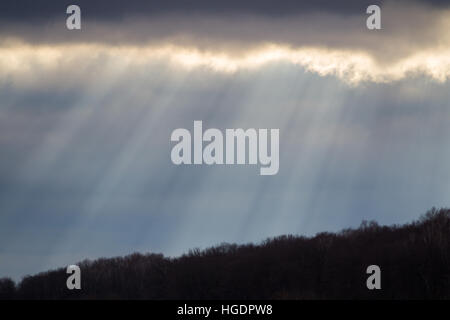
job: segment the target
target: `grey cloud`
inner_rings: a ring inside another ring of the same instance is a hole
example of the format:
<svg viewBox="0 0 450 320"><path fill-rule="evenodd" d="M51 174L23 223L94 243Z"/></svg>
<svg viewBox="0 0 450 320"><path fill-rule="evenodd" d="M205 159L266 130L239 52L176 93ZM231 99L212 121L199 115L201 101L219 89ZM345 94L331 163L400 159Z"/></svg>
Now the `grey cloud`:
<svg viewBox="0 0 450 320"><path fill-rule="evenodd" d="M383 30L372 32L366 29L365 24L366 15L364 6L356 10L345 10L353 5L342 5L344 12L326 9L342 3L337 1L324 2L323 10L310 11L311 8L322 8L320 3L303 1L297 2L299 10L286 10L289 14L271 16L248 10L231 10L238 3L248 3L243 1L229 3L225 1L216 2L207 1L212 7L215 3L229 7L231 11L195 10L183 12L169 9L152 11L152 16L148 17L138 9L127 14L127 9L116 11L124 16L119 19L99 19L94 15L84 14L82 31L70 31L65 28L64 13L57 19L50 19L44 23L38 22L30 24L16 19L2 21L4 25L0 28L0 38L4 44L7 39L15 37L34 44L75 43L101 43L115 46L132 45L142 46L166 43L197 48L201 50L218 51L234 54L269 43L274 43L292 47L312 46L330 48L361 50L369 53L380 63L390 63L421 50L431 49L444 45L449 45L450 41L444 32L447 28L445 11L440 10L441 6L431 6L418 2L383 2L382 21ZM117 8L113 2L110 9L105 10L105 16L111 10ZM130 8L139 8L131 2ZM263 4L254 8L264 8ZM309 9L305 11L302 6Z"/></svg>
<svg viewBox="0 0 450 320"><path fill-rule="evenodd" d="M67 7L72 4L79 5L88 19L103 20L111 20L120 21L123 17L141 15L151 18L158 15L173 14L190 14L194 13L222 15L237 14L252 14L272 16L277 16L311 12L316 11L342 13L355 13L373 3L369 1L349 0L342 1L322 0L310 1L300 0L248 0L244 1L236 0L225 1L217 0L198 0L194 1L174 0L163 1L151 0L129 0L125 2L118 0L87 0L69 1L45 0L41 1L22 0L4 1L0 4L0 18L6 20L27 23L33 23L38 20L59 20ZM441 1L433 1L433 3L441 3ZM384 1L376 1L381 4Z"/></svg>
<svg viewBox="0 0 450 320"><path fill-rule="evenodd" d="M155 0L129 0L125 2L118 0L81 0L75 1L43 0L39 1L25 0L16 0L14 1L1 1L0 6L0 19L32 24L39 20L59 20L67 7L72 4L76 4L80 6L88 19L103 21L108 20L114 20L119 21L125 17L140 15L151 18L158 15L174 14L210 14L226 16L232 14L250 14L270 16L285 16L316 12L343 14L352 14L359 13L372 4L384 5L385 0L372 1L348 0L337 1L329 0L244 0L231 0L227 1L217 0L198 0L194 1L174 0L161 1ZM404 0L403 3L421 3L440 8L448 7L450 1L444 0L426 0L412 1Z"/></svg>

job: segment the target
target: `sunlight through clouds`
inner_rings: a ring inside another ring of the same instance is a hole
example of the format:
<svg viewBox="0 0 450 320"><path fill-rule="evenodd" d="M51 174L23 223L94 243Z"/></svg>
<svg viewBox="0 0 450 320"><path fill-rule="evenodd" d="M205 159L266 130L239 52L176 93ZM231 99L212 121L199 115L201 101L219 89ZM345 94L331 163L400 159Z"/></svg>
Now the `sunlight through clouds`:
<svg viewBox="0 0 450 320"><path fill-rule="evenodd" d="M289 6L276 13L259 8L242 14L242 2L221 2L229 14L218 14L212 2L204 1L205 11L180 12L170 6L142 13L134 11L122 17L120 8L107 7L100 17L84 15L81 32L66 30L58 8L51 12L43 30L38 20L0 20L0 167L0 257L10 257L11 263L0 265L0 273L17 277L74 262L78 259L127 254L135 250L158 252L171 256L178 255L193 247L205 247L225 241L241 243L289 233L307 235L359 225L362 219L376 219L380 224L402 223L413 220L433 206L449 206L450 174L450 101L450 61L449 10L422 4L403 7L389 2L382 6L382 30L372 32L365 28L366 11L339 6L330 1L333 11L317 11L315 2L294 1L299 7L291 14ZM202 120L205 128L278 128L280 135L279 173L269 178L258 176L256 166L175 166L171 161L171 134L175 128L191 128L195 120ZM157 2L136 2L144 6L158 6Z"/></svg>
<svg viewBox="0 0 450 320"><path fill-rule="evenodd" d="M87 65L96 68L108 68L103 70L126 69L139 68L156 61L169 61L176 67L188 70L195 68L206 68L216 72L233 73L243 70L256 69L271 63L284 62L290 63L322 76L334 76L351 85L357 85L365 82L386 83L403 79L410 76L415 77L425 76L439 82L446 82L450 75L450 48L441 48L419 52L395 62L380 65L367 53L363 51L316 48L307 47L294 49L277 45L269 45L238 55L232 53L203 51L193 48L170 45L158 47L112 47L101 45L73 45L45 47L46 46L17 45L0 48L0 77L11 79L19 86L28 86L38 82L38 77L42 77L45 82L48 74L59 73L57 81L64 81L80 75L76 67L82 61Z"/></svg>

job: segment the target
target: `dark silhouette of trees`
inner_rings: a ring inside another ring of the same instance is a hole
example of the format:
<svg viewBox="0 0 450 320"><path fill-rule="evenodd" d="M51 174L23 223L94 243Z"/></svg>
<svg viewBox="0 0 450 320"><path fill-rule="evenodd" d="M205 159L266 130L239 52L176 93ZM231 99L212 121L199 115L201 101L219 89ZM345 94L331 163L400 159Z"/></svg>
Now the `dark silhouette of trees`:
<svg viewBox="0 0 450 320"><path fill-rule="evenodd" d="M287 235L269 239L258 245L250 244L243 245L223 244L203 250L194 249L179 258L167 258L159 254L134 254L124 257L79 262L82 274L82 289L70 291L66 287L67 275L64 268L26 277L16 287L10 279L0 279L0 299L424 299L450 299L450 209L433 209L418 221L402 226L381 226L374 222L363 222L358 229L347 229L337 233L320 233L311 238ZM366 286L366 267L373 264L381 267L382 290L368 290Z"/></svg>
<svg viewBox="0 0 450 320"><path fill-rule="evenodd" d="M14 299L15 295L16 289L14 281L9 278L0 278L0 300L5 300Z"/></svg>

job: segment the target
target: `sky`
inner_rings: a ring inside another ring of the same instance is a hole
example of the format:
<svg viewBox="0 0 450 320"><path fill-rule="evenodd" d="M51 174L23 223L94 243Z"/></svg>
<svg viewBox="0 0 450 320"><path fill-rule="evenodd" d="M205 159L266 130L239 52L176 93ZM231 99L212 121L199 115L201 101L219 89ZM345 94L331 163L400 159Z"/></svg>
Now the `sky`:
<svg viewBox="0 0 450 320"><path fill-rule="evenodd" d="M258 0L208 1L51 1L1 1L0 6L0 275L19 280L24 276L90 259L130 254L134 252L158 252L175 257L192 248L204 248L226 242L240 243L257 242L281 234L313 235L317 233L359 226L362 220L375 220L381 224L405 224L418 218L432 207L450 207L450 4L445 1L283 1ZM192 131L195 119L203 121L203 128L276 128L280 130L279 174L261 177L258 165L173 165L171 133L179 127ZM81 30L66 30L66 7L72 3L81 6ZM372 3L381 6L381 30L366 29L366 7Z"/></svg>

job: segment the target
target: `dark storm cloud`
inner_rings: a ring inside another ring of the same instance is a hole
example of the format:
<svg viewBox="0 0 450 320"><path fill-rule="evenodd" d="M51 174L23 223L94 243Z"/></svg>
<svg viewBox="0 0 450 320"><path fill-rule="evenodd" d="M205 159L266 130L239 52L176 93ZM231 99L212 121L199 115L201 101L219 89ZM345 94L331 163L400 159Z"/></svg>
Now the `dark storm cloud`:
<svg viewBox="0 0 450 320"><path fill-rule="evenodd" d="M443 30L448 30L449 11L444 9L448 3L443 1L401 1L310 1L271 1L267 0L229 1L212 1L200 0L191 2L181 1L88 1L21 1L0 2L0 46L9 46L11 39L35 45L89 43L123 46L130 45L141 46L169 44L228 54L237 54L269 44L274 44L297 48L310 46L338 49L360 50L368 53L379 62L389 63L426 49L433 49L446 44L450 39ZM372 32L366 28L367 4L379 4L382 9L382 31ZM66 30L66 6L74 3L80 5L82 12L82 30Z"/></svg>
<svg viewBox="0 0 450 320"><path fill-rule="evenodd" d="M314 11L341 13L352 13L359 12L370 4L374 4L374 1L347 0L343 1L325 0L308 1L302 0L286 0L282 1L274 0L233 0L229 1L217 0L200 0L190 1L180 0L160 1L130 0L126 1L116 0L91 0L65 1L46 0L42 1L22 0L15 1L3 1L0 5L0 18L9 20L25 22L38 19L58 19L69 4L77 4L82 8L87 18L104 19L108 20L120 19L127 16L141 15L152 16L160 14L201 13L226 15L231 14L259 14L271 16L284 15L289 15ZM376 1L380 5L384 1Z"/></svg>
<svg viewBox="0 0 450 320"><path fill-rule="evenodd" d="M142 15L151 17L156 15L175 14L187 14L191 13L223 15L236 14L251 14L271 16L284 16L316 12L343 14L354 14L364 11L367 6L372 4L383 5L385 0L372 1L368 0L345 0L341 1L329 0L282 0L231 0L227 1L219 0L198 0L192 1L180 0L160 1L130 0L126 1L116 0L86 0L68 1L44 0L40 1L26 0L18 0L14 1L1 1L0 6L0 20L26 23L33 23L37 20L59 20L63 11L71 4L79 5L88 19L107 20L121 19L128 16ZM440 7L448 7L450 3L448 0L417 0L413 2ZM413 1L403 1L404 4Z"/></svg>
<svg viewBox="0 0 450 320"><path fill-rule="evenodd" d="M282 1L266 0L227 1L217 0L204 0L188 1L182 0L160 1L129 0L125 2L117 0L93 0L65 1L46 0L40 1L19 0L0 2L0 37L18 37L30 42L44 42L48 43L64 41L100 41L122 43L148 41L181 33L198 35L206 31L211 32L211 37L220 37L221 30L228 35L233 31L228 31L228 26L237 25L239 30L246 19L231 19L232 17L253 16L248 20L272 18L278 19L316 12L344 15L364 12L370 1L349 0L343 1L324 0L310 1L286 0ZM83 33L74 35L65 30L66 9L70 4L76 4L81 7L83 23ZM224 20L224 24L210 26L212 20L217 18ZM196 20L208 18L207 22L196 23ZM270 25L262 27L267 31ZM375 2L381 4L383 0Z"/></svg>

